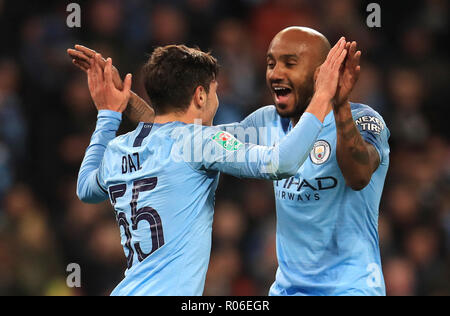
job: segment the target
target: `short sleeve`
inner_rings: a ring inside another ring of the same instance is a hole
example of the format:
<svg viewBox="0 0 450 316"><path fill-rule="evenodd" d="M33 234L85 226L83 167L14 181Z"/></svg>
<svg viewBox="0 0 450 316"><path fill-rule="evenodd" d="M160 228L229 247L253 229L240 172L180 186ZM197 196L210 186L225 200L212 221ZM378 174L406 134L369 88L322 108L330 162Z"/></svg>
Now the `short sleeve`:
<svg viewBox="0 0 450 316"><path fill-rule="evenodd" d="M382 163L385 158L389 153L389 146L388 141L390 134L389 130L386 125L382 117L375 111L368 107L361 111L356 111L356 113L353 113L355 124L364 140L375 147L380 157L380 163Z"/></svg>

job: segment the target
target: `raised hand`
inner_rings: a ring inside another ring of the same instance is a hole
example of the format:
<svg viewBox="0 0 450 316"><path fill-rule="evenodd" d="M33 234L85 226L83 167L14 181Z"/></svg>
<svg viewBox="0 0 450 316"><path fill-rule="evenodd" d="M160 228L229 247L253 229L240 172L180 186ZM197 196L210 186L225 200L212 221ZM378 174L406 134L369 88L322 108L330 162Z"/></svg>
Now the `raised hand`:
<svg viewBox="0 0 450 316"><path fill-rule="evenodd" d="M306 110L305 111L313 114L322 122L331 109L333 100L336 94L340 72L340 68L347 54L345 38L342 37L330 51L324 63L316 70L315 77L315 92Z"/></svg>
<svg viewBox="0 0 450 316"><path fill-rule="evenodd" d="M357 51L357 44L354 40L352 43L347 42L348 51L347 58L342 69L336 94L334 105L337 109L349 101L349 97L359 77L361 68L360 67L360 63L361 51Z"/></svg>
<svg viewBox="0 0 450 316"><path fill-rule="evenodd" d="M128 74L125 79L123 89L117 89L114 84L112 77L113 77L112 62L111 58L107 58L103 71L100 65L101 57L98 53L90 62L90 67L87 71L88 77L88 83L91 96L98 110L110 110L122 113L126 109L131 93L131 88L132 78L131 74Z"/></svg>
<svg viewBox="0 0 450 316"><path fill-rule="evenodd" d="M96 57L96 55L100 55L100 59L98 60L98 64L103 71L106 65L106 59L102 55L91 49L87 47L80 45L75 45L75 49L68 49L67 51L68 55L72 58L72 63L76 66L82 70L86 72L92 67L92 63ZM112 79L114 84L117 89L123 89L123 82L120 76L120 74L116 67L112 66Z"/></svg>
<svg viewBox="0 0 450 316"><path fill-rule="evenodd" d="M340 69L343 62L347 54L346 43L345 39L343 36L330 51L324 63L320 66L316 75L315 86L315 94L320 96L326 100L331 101L335 98L338 86L339 79L340 75Z"/></svg>
<svg viewBox="0 0 450 316"><path fill-rule="evenodd" d="M67 52L72 59L73 64L87 73L91 68L92 70L97 55L100 55L96 62L102 71L105 68L107 61L99 54L95 51L82 45L75 45L75 49L68 49ZM129 101L129 105L126 109L125 114L132 122L153 122L155 113L149 104L132 91L131 92L131 96ZM125 87L117 68L111 65L112 81L116 89L121 90Z"/></svg>

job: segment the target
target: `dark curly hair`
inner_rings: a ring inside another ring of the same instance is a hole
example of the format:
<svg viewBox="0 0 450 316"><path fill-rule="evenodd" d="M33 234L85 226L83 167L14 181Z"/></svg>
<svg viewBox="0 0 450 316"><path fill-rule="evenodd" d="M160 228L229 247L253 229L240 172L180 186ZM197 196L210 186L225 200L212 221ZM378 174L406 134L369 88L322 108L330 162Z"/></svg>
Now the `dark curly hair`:
<svg viewBox="0 0 450 316"><path fill-rule="evenodd" d="M202 86L209 94L209 87L211 82L217 78L219 67L216 59L210 53L206 53L196 48L190 48L184 45L170 45L156 48L150 57L148 62L143 66L142 72L144 79L144 85L156 113L163 114L170 112L186 111L197 87Z"/></svg>

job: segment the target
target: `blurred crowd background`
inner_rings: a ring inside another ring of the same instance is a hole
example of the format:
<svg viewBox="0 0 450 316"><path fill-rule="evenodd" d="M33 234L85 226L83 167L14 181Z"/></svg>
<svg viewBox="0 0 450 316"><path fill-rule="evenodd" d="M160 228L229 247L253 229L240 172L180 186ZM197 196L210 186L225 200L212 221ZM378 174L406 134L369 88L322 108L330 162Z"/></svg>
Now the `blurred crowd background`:
<svg viewBox="0 0 450 316"><path fill-rule="evenodd" d="M272 37L284 27L292 25L310 26L325 34L333 45L341 35L356 41L363 52L361 77L351 100L369 104L383 116L391 131L391 163L380 207L379 231L383 268L388 295L450 295L450 186L449 107L448 0L375 1L381 4L382 28L368 28L366 22L368 1L344 0L176 0L154 1L135 0L49 1L0 0L0 229L0 295L107 295L122 278L126 264L111 204L88 205L78 201L75 192L77 173L96 121L96 111L90 97L84 74L74 68L65 50L79 42L113 58L121 73L131 72L135 74L134 90L146 98L139 80L139 68L156 46L172 43L194 45L213 52L222 65L219 96L221 104L215 123L226 123L240 120L257 108L272 103L265 84L265 53ZM217 194L213 233L213 246L204 295L266 295L274 279L277 266L275 250L275 210L272 183L268 181L248 181L222 176ZM73 262L81 265L82 288L69 289L66 285L66 266ZM71 2L80 3L82 11L82 28L68 28L66 6ZM127 132L136 126L125 119L120 132Z"/></svg>

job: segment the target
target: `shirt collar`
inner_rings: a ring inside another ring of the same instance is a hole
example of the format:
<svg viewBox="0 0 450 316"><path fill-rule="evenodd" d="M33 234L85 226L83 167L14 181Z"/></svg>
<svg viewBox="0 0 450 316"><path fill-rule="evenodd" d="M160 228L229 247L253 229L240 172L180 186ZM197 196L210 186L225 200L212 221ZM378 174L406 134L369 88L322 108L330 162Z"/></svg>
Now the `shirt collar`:
<svg viewBox="0 0 450 316"><path fill-rule="evenodd" d="M323 125L323 126L327 126L333 123L334 121L334 113L332 109L330 112L330 113L327 114L324 120Z"/></svg>
<svg viewBox="0 0 450 316"><path fill-rule="evenodd" d="M323 124L324 127L334 123L334 113L332 109L326 116L324 119ZM283 127L283 130L285 133L286 134L292 130L292 123L290 119L287 119L288 121L288 126L287 130ZM281 118L281 120L282 126L283 126L283 118ZM285 124L287 121L284 122Z"/></svg>

